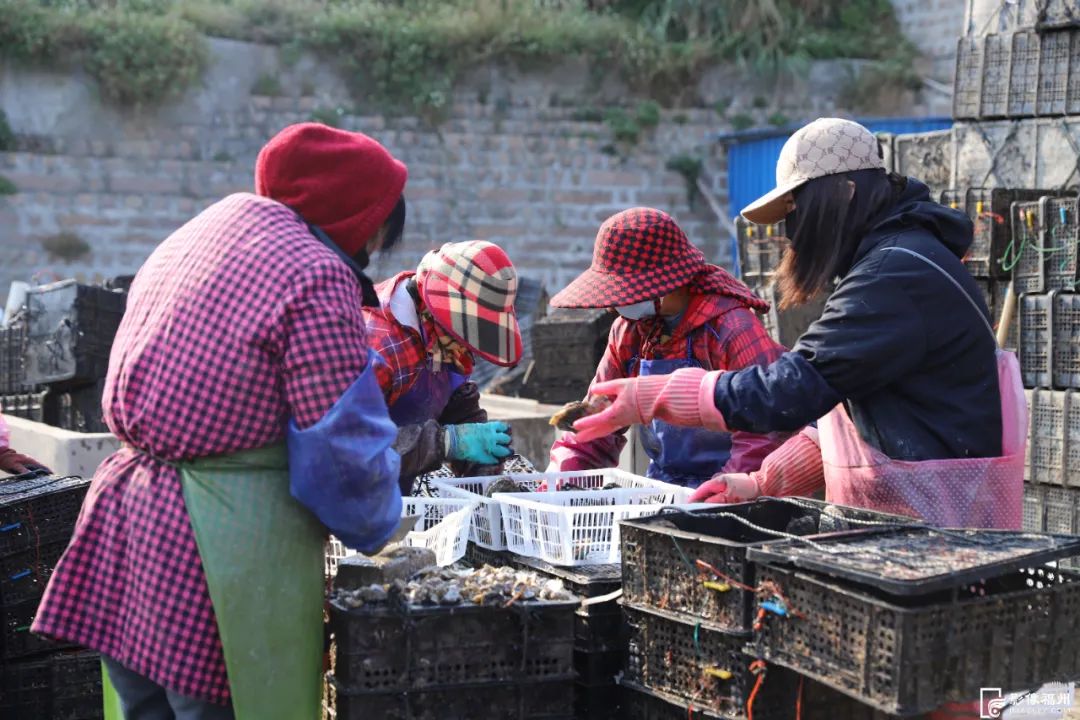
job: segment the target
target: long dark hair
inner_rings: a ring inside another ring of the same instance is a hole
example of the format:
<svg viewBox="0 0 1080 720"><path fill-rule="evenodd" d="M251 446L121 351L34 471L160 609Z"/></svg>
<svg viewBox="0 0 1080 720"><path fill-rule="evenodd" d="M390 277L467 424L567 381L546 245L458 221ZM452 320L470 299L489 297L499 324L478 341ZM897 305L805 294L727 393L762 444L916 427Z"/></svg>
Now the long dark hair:
<svg viewBox="0 0 1080 720"><path fill-rule="evenodd" d="M793 192L796 208L786 217L786 231L791 244L785 249L777 274L782 309L806 303L822 292L835 277L850 266L859 242L884 216L895 203L906 185L906 178L877 169L868 169L825 176L811 180ZM849 184L854 184L854 195Z"/></svg>

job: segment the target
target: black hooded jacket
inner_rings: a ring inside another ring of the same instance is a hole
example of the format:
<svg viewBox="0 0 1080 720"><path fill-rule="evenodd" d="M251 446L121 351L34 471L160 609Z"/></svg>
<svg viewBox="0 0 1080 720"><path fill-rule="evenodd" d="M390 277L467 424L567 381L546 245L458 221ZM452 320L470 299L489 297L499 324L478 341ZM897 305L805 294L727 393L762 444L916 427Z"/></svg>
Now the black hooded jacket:
<svg viewBox="0 0 1080 720"><path fill-rule="evenodd" d="M721 375L716 388L715 401L731 428L752 432L793 431L820 418L839 402L844 402L861 438L893 459L908 460L997 456L1001 454L1001 419L994 339L987 325L989 313L979 288L960 261L973 240L973 226L967 215L932 202L926 185L911 179L893 208L859 243L850 268L842 275L821 316L797 342L794 348L766 368L751 368ZM882 250L890 247L905 248L931 259L956 280L977 306L977 311L952 282L924 261L905 252Z"/></svg>

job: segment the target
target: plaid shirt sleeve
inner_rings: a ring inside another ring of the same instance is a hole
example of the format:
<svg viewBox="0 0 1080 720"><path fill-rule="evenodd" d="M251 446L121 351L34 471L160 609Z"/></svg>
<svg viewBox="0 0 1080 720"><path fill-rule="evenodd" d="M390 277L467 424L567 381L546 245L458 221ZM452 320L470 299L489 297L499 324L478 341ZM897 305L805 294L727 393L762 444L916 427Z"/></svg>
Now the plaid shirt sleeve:
<svg viewBox="0 0 1080 720"><path fill-rule="evenodd" d="M380 309L364 309L369 346L379 355L376 366L376 375L388 406L394 405L412 386L417 375L427 362L427 353L423 343L418 334L405 326L392 321Z"/></svg>
<svg viewBox="0 0 1080 720"><path fill-rule="evenodd" d="M357 282L347 267L335 259L312 266L284 298L278 341L283 349L281 362L286 400L293 418L301 429L311 426L319 420L360 375L367 365L367 346Z"/></svg>
<svg viewBox="0 0 1080 720"><path fill-rule="evenodd" d="M713 369L736 370L752 366L766 366L782 355L787 350L769 336L757 315L751 309L737 308L718 316L713 322L713 332L703 334L707 339L709 355ZM738 431L732 433L731 456L723 471L744 473L758 470L766 457L790 436L786 433L757 434Z"/></svg>
<svg viewBox="0 0 1080 720"><path fill-rule="evenodd" d="M620 455L627 441L624 429L610 435L588 442L579 442L573 433L566 433L553 444L550 455L549 471L567 471L588 470L613 467L618 465ZM607 347L598 367L590 388L601 382L627 377L626 368L633 355L634 345L630 323L619 317L612 326Z"/></svg>

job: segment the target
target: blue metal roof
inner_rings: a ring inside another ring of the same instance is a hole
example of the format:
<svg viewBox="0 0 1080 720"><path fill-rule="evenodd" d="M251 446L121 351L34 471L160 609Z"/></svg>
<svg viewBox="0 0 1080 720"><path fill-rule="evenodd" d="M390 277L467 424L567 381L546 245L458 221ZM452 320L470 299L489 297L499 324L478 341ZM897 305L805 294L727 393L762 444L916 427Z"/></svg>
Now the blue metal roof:
<svg viewBox="0 0 1080 720"><path fill-rule="evenodd" d="M728 160L729 212L734 217L744 207L775 187L775 167L783 144L802 124L768 130L755 129L742 132L716 135L716 140L729 144ZM953 122L950 118L933 117L929 118L876 118L856 119L873 132L908 133L927 132L951 127ZM737 263L737 251L733 240L732 253L733 263Z"/></svg>

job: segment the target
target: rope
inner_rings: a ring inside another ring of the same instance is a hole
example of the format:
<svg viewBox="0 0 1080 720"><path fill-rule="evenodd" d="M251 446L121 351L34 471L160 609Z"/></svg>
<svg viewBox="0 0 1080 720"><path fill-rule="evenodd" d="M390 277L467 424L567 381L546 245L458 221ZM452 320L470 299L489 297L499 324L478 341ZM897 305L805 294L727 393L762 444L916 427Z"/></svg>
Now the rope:
<svg viewBox="0 0 1080 720"><path fill-rule="evenodd" d="M757 695L765 679L766 663L759 659L750 664L750 671L758 676L747 702L747 720L753 720L753 706Z"/></svg>

